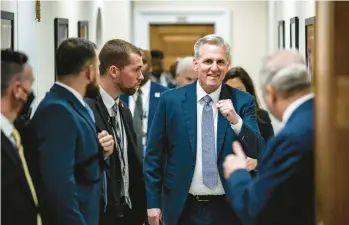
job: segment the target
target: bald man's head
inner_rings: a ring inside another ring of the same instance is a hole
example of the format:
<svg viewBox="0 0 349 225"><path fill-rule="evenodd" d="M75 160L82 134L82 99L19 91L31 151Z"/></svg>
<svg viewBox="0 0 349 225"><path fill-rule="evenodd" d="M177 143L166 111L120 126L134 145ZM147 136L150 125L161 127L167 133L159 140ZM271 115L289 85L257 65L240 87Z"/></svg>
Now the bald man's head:
<svg viewBox="0 0 349 225"><path fill-rule="evenodd" d="M282 50L271 54L264 59L260 73L260 81L263 92L265 102L272 113L277 119L281 120L285 106L299 96L309 93L311 85L310 75L308 74L308 70L303 57L299 52L292 50Z"/></svg>

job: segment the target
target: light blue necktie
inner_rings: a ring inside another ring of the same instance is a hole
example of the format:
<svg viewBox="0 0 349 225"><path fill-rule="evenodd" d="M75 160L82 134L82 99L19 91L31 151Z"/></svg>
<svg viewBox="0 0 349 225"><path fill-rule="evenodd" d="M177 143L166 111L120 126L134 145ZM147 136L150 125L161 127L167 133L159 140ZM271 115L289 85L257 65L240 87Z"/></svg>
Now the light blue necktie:
<svg viewBox="0 0 349 225"><path fill-rule="evenodd" d="M103 176L102 181L103 196L104 202L104 212L106 212L107 202L108 204L107 193L107 180L106 173L104 170L102 176ZM88 106L90 105L86 104L85 107L87 110L93 122L95 123L95 119L92 109Z"/></svg>
<svg viewBox="0 0 349 225"><path fill-rule="evenodd" d="M202 114L202 168L203 182L205 186L212 190L216 186L218 182L217 159L215 144L214 122L213 115L213 110L210 104L212 100L210 96L207 95L203 97L204 103Z"/></svg>

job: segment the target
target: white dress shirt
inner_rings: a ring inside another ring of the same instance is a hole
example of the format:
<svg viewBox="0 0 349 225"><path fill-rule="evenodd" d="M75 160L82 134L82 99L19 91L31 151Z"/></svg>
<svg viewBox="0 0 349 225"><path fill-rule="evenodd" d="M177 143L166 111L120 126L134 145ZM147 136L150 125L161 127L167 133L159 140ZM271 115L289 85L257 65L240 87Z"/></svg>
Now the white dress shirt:
<svg viewBox="0 0 349 225"><path fill-rule="evenodd" d="M148 80L144 85L140 87L140 88L142 92L143 112L143 121L142 119L143 127L143 133L145 134L143 137L142 141L143 147L146 143L146 137L148 129L148 120L149 106L150 96L151 80ZM139 94L137 91L133 96L129 96L129 108L132 114L132 118L134 116L135 104Z"/></svg>
<svg viewBox="0 0 349 225"><path fill-rule="evenodd" d="M0 114L1 118L1 129L4 134L14 145L15 147L16 145L16 143L14 137L13 138L12 134L14 127L14 126L2 113Z"/></svg>
<svg viewBox="0 0 349 225"><path fill-rule="evenodd" d="M121 173L123 178L122 181L122 194L126 199L126 203L130 206L128 207L132 208L132 206L129 193L129 173L128 156L127 151L128 147L127 138L124 126L123 120L122 120L120 115L120 111L118 109L117 117L116 119L120 125L122 132L123 141L122 141L123 156L125 164L121 163L121 171L125 171ZM113 111L113 107L116 101L119 105L120 98L119 100L119 98L115 101L101 86L100 89L100 94L105 105L108 111L110 117L111 117L115 116L115 112ZM113 131L114 133L114 139L115 143L119 143L116 139L115 131ZM122 162L122 159L120 154L118 154L120 162Z"/></svg>
<svg viewBox="0 0 349 225"><path fill-rule="evenodd" d="M74 95L81 103L85 108L86 106L86 102L84 100L82 95L72 88L62 83L57 81L57 82L54 83L66 89Z"/></svg>
<svg viewBox="0 0 349 225"><path fill-rule="evenodd" d="M312 93L305 95L292 102L285 110L282 117L282 127L284 127L291 116L296 110L298 108L304 103L309 100L313 98L314 98L314 94Z"/></svg>

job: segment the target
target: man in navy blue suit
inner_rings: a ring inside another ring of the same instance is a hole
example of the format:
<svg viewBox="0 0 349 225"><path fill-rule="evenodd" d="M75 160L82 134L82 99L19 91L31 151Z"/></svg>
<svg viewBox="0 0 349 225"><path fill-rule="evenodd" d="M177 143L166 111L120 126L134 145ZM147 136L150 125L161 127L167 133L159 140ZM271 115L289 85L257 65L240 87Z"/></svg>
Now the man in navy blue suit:
<svg viewBox="0 0 349 225"><path fill-rule="evenodd" d="M144 78L141 83L140 86L135 94L131 96L123 95L120 96L120 99L126 103L129 107L132 114L134 125L135 130L137 137L137 151L140 162L143 160L145 147L146 145L147 135L154 117L155 111L159 102L160 97L161 93L168 89L158 83L154 82L149 79L151 72L152 64L152 60L150 52L146 50L142 50L142 58L143 62L142 73Z"/></svg>
<svg viewBox="0 0 349 225"><path fill-rule="evenodd" d="M143 169L146 187L148 210L148 220L151 225L159 224L161 217L166 225L216 225L241 224L226 200L225 181L223 175L223 161L226 156L231 153L231 145L234 140L239 140L243 143L247 155L253 158L257 158L264 142L259 133L255 113L255 101L252 96L238 90L222 84L230 62L230 45L217 35L207 35L197 41L194 47L195 53L195 59L193 63L193 68L198 74L198 81L191 84L164 92L160 99L149 134Z"/></svg>
<svg viewBox="0 0 349 225"><path fill-rule="evenodd" d="M270 140L260 160L257 175L253 180L245 167L245 155L242 150L240 144L236 142L233 147L235 154L226 157L224 164L224 170L227 181L227 194L233 208L243 223L247 225L255 224L262 225L314 225L314 172L313 168L314 130L314 123L313 94L311 94L311 80L302 56L297 51L280 51L266 58L261 71L261 82L265 101L271 112L278 120L282 121L283 127L276 137Z"/></svg>
<svg viewBox="0 0 349 225"><path fill-rule="evenodd" d="M103 156L108 158L114 146L113 136L106 135L106 131L100 132L97 138L97 132L92 111L83 100L83 96L94 96L99 94L99 88L98 84L99 74L98 69L99 63L96 52L96 46L87 40L75 38L71 38L62 42L58 48L56 55L57 81L46 95L39 105L30 123L35 147L38 151L40 172L43 186L41 196L42 200L43 224L54 225L70 224L79 225L98 225L99 211L99 204L101 197L101 171L100 162L104 158L100 155L99 142L104 149L110 151Z"/></svg>

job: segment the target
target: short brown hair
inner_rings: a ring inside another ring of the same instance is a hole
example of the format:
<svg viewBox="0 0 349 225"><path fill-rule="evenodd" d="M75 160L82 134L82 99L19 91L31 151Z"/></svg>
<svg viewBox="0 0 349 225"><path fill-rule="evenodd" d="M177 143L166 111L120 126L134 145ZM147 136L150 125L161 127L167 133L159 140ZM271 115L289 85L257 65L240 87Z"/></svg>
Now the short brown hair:
<svg viewBox="0 0 349 225"><path fill-rule="evenodd" d="M120 39L114 39L110 40L104 45L99 54L100 68L100 74L103 75L105 74L109 67L113 65L121 69L123 68L130 63L130 54L134 53L135 54L139 54L137 55L142 56L140 49L128 42Z"/></svg>

